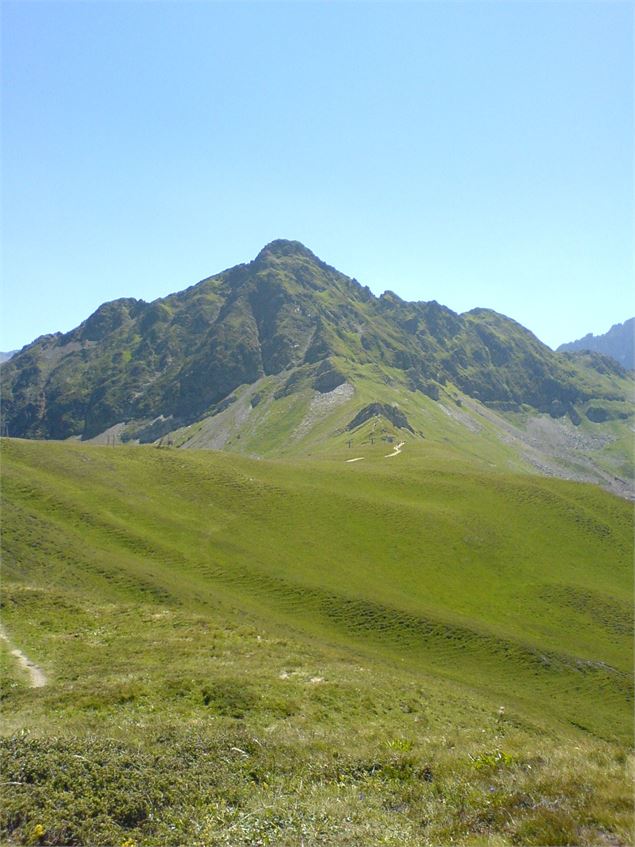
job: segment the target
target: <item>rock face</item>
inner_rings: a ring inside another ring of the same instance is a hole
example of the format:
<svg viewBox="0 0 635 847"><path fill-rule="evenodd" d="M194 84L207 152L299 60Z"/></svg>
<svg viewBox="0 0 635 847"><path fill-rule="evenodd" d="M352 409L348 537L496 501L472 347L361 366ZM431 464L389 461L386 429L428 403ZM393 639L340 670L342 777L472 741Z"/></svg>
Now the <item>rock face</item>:
<svg viewBox="0 0 635 847"><path fill-rule="evenodd" d="M367 421L374 417L383 417L398 428L407 429L414 434L414 430L410 424L406 416L398 407L379 403L373 403L364 407L350 422L345 429L349 430L353 430Z"/></svg>
<svg viewBox="0 0 635 847"><path fill-rule="evenodd" d="M104 304L71 333L42 336L22 350L1 368L5 433L26 438L92 437L121 422L135 421L162 431L164 420L186 425L214 413L239 387L279 374L283 383L279 396L287 397L300 389L327 393L346 382L353 385L360 369L376 374L377 379L438 398L439 387L449 383L485 403L527 405L555 416L574 415L574 404L590 400L623 401L612 380L605 360L554 353L521 325L488 309L476 309L461 315L435 302L405 302L389 291L377 298L368 289L323 262L299 242L279 240L267 245L253 261L228 269L185 290L150 303L128 297Z"/></svg>
<svg viewBox="0 0 635 847"><path fill-rule="evenodd" d="M635 370L635 318L631 318L623 323L614 325L607 333L597 336L590 333L578 340L563 344L558 347L558 352L568 352L587 351L596 352L612 358L627 370Z"/></svg>

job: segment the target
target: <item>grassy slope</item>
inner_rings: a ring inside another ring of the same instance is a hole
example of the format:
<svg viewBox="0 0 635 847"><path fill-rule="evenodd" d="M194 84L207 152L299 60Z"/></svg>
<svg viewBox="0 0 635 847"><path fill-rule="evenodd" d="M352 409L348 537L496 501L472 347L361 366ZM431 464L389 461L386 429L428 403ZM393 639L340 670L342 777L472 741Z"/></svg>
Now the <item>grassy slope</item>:
<svg viewBox="0 0 635 847"><path fill-rule="evenodd" d="M175 734L175 750L195 732L239 764L219 768L239 798L234 806L199 811L217 840L238 808L265 826L244 797L240 769L267 756L251 739L268 732L280 762L267 771L281 794L293 794L301 820L320 813L334 844L394 831L394 844L453 837L465 843L584 843L601 829L623 834L630 807L620 773L621 745L631 740L632 594L630 507L594 487L490 472L412 438L399 456L385 460L386 444L367 445L365 461L347 466L348 448L330 462L260 462L225 453L4 442L4 621L14 640L52 676L49 688L31 694L15 673L4 693L11 715L8 730L26 726L47 735L93 732L114 739L97 753L117 773L131 739L149 755L161 733ZM156 833L145 814L133 825L104 812L103 827L83 840L111 844L114 832ZM583 790L571 786L582 756L595 796L602 772L609 773L607 793L582 813ZM32 741L27 755L64 759L70 748ZM25 840L35 822L32 810L6 824ZM551 807L517 799L518 791L564 797ZM334 794L342 789L354 817L347 823L335 814ZM355 777L333 774L331 750L338 748ZM261 776L256 796L271 806L271 788ZM301 826L282 801L278 802L287 827ZM162 752L155 779L175 766ZM400 796L398 824L386 796ZM554 736L562 738L562 759L553 758ZM495 717L500 702L508 708L504 726ZM492 786L501 805L497 812L488 801ZM221 779L214 804L230 790ZM429 787L425 769L441 772ZM536 774L526 767L536 758L543 762ZM280 827L272 825L276 843L283 843ZM379 762L370 776L366 756ZM489 761L502 750L512 758Z"/></svg>
<svg viewBox="0 0 635 847"><path fill-rule="evenodd" d="M633 436L628 420L615 420L597 424L583 417L577 428L567 418L556 420L525 407L521 412L496 412L463 395L456 387L448 383L438 402L407 388L398 369L371 364L359 365L335 359L338 369L346 374L355 391L343 402L321 405L325 398L308 387L299 386L292 395L275 398L275 393L285 381L271 376L252 386L243 386L234 393L240 399L225 411L176 432L174 438L176 446L220 448L245 455L275 458L279 457L342 456L342 450L351 441L351 449L359 451L368 441L370 427L363 427L351 433L345 427L366 404L377 402L398 406L406 415L417 436L389 427L387 432L400 439L425 438L427 451L448 452L486 468L493 466L503 470L541 472L569 478L598 482L624 495L633 490ZM542 425L545 431L538 438L527 433L532 423ZM262 400L252 409L250 399L256 394Z"/></svg>

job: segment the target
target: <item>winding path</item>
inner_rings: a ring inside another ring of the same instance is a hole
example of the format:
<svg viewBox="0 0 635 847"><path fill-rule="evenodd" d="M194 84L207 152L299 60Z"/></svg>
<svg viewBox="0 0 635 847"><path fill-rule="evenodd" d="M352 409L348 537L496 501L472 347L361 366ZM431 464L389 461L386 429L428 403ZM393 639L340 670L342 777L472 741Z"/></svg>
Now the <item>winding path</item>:
<svg viewBox="0 0 635 847"><path fill-rule="evenodd" d="M28 672L30 679L29 684L31 688L39 688L44 687L47 683L47 679L45 673L20 650L12 646L10 640L2 627L0 627L0 638L8 643L10 648L10 652L17 660L20 666Z"/></svg>
<svg viewBox="0 0 635 847"><path fill-rule="evenodd" d="M385 458L389 458L400 454L405 443L406 442L402 441L397 444L394 449L393 452L385 455ZM352 463L360 461L366 457L356 457L344 461L347 463Z"/></svg>

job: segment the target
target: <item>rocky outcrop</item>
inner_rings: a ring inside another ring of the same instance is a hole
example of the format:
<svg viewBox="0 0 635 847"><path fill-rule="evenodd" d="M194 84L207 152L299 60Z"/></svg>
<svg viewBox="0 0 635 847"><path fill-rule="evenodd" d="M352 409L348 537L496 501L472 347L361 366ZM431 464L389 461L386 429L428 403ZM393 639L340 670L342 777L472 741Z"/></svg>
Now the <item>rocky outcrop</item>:
<svg viewBox="0 0 635 847"><path fill-rule="evenodd" d="M349 423L346 428L347 431L353 430L367 421L374 417L383 417L396 427L401 429L405 429L414 434L414 431L406 416L398 407L380 403L371 403L360 410Z"/></svg>

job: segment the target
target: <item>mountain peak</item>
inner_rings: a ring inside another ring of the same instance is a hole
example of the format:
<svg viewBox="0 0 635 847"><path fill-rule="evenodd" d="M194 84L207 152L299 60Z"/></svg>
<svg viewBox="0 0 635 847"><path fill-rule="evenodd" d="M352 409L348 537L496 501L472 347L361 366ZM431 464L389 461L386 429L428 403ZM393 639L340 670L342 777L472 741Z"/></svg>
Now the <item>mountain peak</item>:
<svg viewBox="0 0 635 847"><path fill-rule="evenodd" d="M277 239L265 245L256 258L260 259L268 255L278 257L288 257L293 256L304 257L317 260L317 257L306 247L301 242L296 240Z"/></svg>
<svg viewBox="0 0 635 847"><path fill-rule="evenodd" d="M630 318L623 323L613 325L609 331L602 335L586 334L584 337L568 343L562 344L557 348L557 352L579 352L587 350L610 356L626 369L635 370L635 318Z"/></svg>
<svg viewBox="0 0 635 847"><path fill-rule="evenodd" d="M387 290L379 299L353 279L326 264L298 241L279 239L267 244L253 261L230 268L180 292L149 304L127 297L104 304L74 330L34 341L2 367L3 424L14 437L65 439L75 435L90 440L117 426L127 439L153 442L169 432L182 432L188 446L199 446L198 434L184 430L190 425L214 418L208 444L224 446L244 432L240 450L274 451L306 419L306 445L323 411L352 400L359 384L358 401L390 407L402 402L414 430L415 409L420 409L422 427L433 401L453 403L458 392L506 412L527 406L554 419L568 415L572 425L610 421L617 428L632 415L626 376L596 359L569 359L550 350L517 323L493 311L478 309L460 316L438 303L409 303ZM318 431L335 435L345 414L354 419L353 406ZM392 426L402 426L384 410L381 414ZM317 396L341 391L323 402Z"/></svg>

